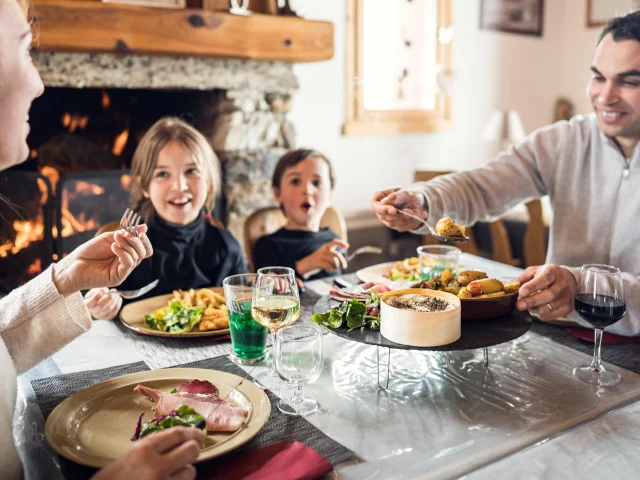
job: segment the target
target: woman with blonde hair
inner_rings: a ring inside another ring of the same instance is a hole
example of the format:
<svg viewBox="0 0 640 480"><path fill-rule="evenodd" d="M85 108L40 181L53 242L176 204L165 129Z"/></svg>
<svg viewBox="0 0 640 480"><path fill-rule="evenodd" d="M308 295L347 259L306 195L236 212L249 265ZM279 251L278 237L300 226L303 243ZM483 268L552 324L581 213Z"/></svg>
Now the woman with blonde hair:
<svg viewBox="0 0 640 480"><path fill-rule="evenodd" d="M140 212L149 228L148 235L154 247L154 257L144 260L122 285L123 289L137 289L159 278L158 286L147 297L171 292L177 289L184 289L220 286L226 276L246 272L246 264L240 245L229 232L212 224L207 218L214 206L215 194L219 191L220 171L218 159L204 136L182 120L172 117L166 117L157 121L142 138L134 154L132 166L134 209ZM121 297L107 294L107 289L94 289L86 294L87 307L94 318L111 319L116 316L122 304Z"/></svg>
<svg viewBox="0 0 640 480"><path fill-rule="evenodd" d="M153 253L145 224L138 227L138 237L120 231L103 234L86 243L27 283L0 300L0 416L0 470L3 479L19 479L23 477L22 466L14 444L12 433L12 423L17 391L16 375L29 369L90 328L91 320L79 291L95 287L107 287L119 285L142 260ZM43 93L44 86L29 54L32 36L26 17L28 6L24 0L0 0L0 117L2 121L0 132L0 171L26 160L29 151L26 140L29 131L28 114L32 101ZM186 479L195 477L195 470L192 465L199 453L199 443L203 438L202 432L197 429L180 428L168 430L136 442L126 453L112 464L96 474L95 479Z"/></svg>

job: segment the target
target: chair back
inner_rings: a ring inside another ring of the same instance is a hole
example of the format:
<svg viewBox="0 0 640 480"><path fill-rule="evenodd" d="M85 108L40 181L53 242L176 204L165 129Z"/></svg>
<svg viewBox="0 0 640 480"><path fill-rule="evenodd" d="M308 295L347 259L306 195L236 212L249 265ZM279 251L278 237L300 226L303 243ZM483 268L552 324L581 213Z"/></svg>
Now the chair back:
<svg viewBox="0 0 640 480"><path fill-rule="evenodd" d="M283 211L278 207L268 207L256 211L247 217L244 223L244 248L250 271L255 271L253 259L253 254L256 242L261 237L275 232L286 225L287 221ZM321 219L320 228L329 228L345 241L347 241L347 232L346 223L342 215L334 207L328 207Z"/></svg>

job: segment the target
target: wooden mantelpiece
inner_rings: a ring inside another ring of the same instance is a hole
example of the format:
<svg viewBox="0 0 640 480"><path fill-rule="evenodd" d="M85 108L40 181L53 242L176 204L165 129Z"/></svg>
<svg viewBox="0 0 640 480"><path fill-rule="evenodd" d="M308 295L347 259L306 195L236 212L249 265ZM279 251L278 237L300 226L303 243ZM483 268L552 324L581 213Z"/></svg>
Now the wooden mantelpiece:
<svg viewBox="0 0 640 480"><path fill-rule="evenodd" d="M244 16L202 10L157 8L79 0L35 0L35 13L39 31L36 49L44 51L145 54L156 55L217 57L304 62L326 60L332 58L334 50L333 23L307 20L295 17L255 14Z"/></svg>

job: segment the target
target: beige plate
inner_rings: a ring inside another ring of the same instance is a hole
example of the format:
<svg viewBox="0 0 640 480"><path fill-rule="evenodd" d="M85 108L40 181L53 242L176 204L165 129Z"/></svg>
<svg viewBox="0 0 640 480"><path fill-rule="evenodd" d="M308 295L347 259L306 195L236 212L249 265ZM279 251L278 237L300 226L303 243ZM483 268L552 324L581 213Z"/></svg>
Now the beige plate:
<svg viewBox="0 0 640 480"><path fill-rule="evenodd" d="M128 304L121 310L120 317L121 322L128 328L142 334L153 336L180 338L216 336L229 333L229 329L224 329L205 331L194 331L184 334L179 334L161 331L148 328L145 323L145 315L167 306L168 302L173 296L171 293L142 300ZM210 289L223 296L223 287L214 287Z"/></svg>
<svg viewBox="0 0 640 480"><path fill-rule="evenodd" d="M236 389L232 388L240 383L241 377L220 371L190 368L176 368L142 372L123 376L108 380L85 389L68 398L55 408L47 420L45 427L45 435L52 448L59 454L80 464L98 468L104 467L125 452L132 444L130 439L134 433L139 415L144 412L143 421L153 419L152 402L133 390L139 384L169 392L185 381L195 379L208 380L219 389L219 395L234 404L250 410L248 421L242 429L233 433L209 433L197 461L203 461L226 453L244 444L256 436L266 423L270 414L270 402L264 391L248 380L244 380Z"/></svg>

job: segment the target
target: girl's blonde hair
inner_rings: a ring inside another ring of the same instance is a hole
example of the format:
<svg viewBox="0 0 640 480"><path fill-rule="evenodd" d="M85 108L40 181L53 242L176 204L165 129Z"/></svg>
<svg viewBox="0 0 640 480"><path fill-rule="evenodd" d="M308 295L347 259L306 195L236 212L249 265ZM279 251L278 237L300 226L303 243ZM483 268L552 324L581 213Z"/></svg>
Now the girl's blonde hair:
<svg viewBox="0 0 640 480"><path fill-rule="evenodd" d="M207 183L208 191L204 206L207 211L211 211L214 205L216 192L220 189L220 168L219 161L212 148L204 136L194 128L178 118L172 117L164 117L156 122L143 137L137 147L132 160L132 175L134 179L132 194L135 210L142 216L145 222L149 220L154 210L153 206L149 198L145 197L152 179L154 169L156 168L159 154L164 147L174 141L178 143L191 153L194 161Z"/></svg>

